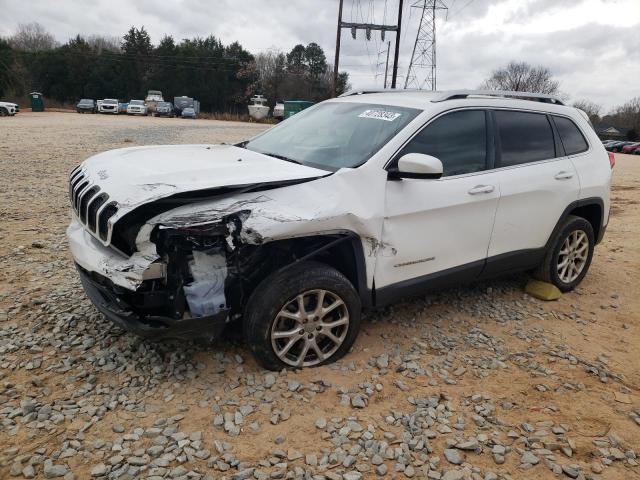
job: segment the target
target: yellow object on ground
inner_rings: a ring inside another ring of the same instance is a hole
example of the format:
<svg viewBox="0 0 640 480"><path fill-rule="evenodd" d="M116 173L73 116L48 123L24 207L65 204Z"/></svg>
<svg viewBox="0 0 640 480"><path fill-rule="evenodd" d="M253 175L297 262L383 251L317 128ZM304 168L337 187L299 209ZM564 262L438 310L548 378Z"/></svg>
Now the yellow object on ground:
<svg viewBox="0 0 640 480"><path fill-rule="evenodd" d="M527 284L525 288L525 292L530 295L536 298L547 301L557 300L561 297L562 293L555 285L548 283L536 280L530 280Z"/></svg>

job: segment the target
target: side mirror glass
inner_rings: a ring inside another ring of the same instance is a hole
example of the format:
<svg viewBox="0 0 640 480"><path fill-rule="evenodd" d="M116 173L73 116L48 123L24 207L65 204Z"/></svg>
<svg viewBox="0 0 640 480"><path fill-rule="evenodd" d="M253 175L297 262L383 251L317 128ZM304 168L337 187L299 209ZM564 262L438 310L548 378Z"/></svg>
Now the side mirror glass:
<svg viewBox="0 0 640 480"><path fill-rule="evenodd" d="M397 177L404 178L429 179L437 179L441 177L443 173L443 166L441 161L437 158L429 155L417 153L410 153L404 155L399 159L397 171L394 172Z"/></svg>

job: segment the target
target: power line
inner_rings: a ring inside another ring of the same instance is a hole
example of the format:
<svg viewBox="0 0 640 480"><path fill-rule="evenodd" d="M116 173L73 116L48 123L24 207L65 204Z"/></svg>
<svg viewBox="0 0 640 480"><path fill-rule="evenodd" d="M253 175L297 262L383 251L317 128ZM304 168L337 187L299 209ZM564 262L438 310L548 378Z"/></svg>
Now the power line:
<svg viewBox="0 0 640 480"><path fill-rule="evenodd" d="M474 0L468 0L462 7L454 12L451 13L451 16L459 14L461 12L472 3L473 3Z"/></svg>

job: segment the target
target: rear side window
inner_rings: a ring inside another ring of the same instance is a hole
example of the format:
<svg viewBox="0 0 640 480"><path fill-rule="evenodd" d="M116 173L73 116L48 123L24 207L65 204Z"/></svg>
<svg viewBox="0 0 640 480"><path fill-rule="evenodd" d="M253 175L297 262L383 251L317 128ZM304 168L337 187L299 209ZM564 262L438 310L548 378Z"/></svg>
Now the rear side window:
<svg viewBox="0 0 640 480"><path fill-rule="evenodd" d="M588 149L588 145L583 135L573 121L567 118L554 116L554 120L564 148L567 155L577 154L585 151Z"/></svg>
<svg viewBox="0 0 640 480"><path fill-rule="evenodd" d="M545 114L501 110L495 112L498 134L501 148L500 159L501 166L510 166L555 158L555 146L552 128Z"/></svg>
<svg viewBox="0 0 640 480"><path fill-rule="evenodd" d="M487 138L485 112L480 110L466 110L447 114L437 119L426 127L413 138L400 153L400 156L410 153L418 153L430 155L440 159L443 165L443 176L449 176L481 171L486 168L487 145Z"/></svg>

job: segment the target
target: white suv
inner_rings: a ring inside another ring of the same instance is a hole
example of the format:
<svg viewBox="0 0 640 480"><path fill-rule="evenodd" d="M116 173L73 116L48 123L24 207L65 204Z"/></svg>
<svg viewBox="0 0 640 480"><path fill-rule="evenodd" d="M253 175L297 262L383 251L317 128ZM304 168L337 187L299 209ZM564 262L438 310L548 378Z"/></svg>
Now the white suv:
<svg viewBox="0 0 640 480"><path fill-rule="evenodd" d="M98 101L98 113L104 113L119 114L119 103L117 99L105 99L101 101L103 102Z"/></svg>
<svg viewBox="0 0 640 480"><path fill-rule="evenodd" d="M318 104L242 144L135 147L106 152L88 159L70 173L70 190L73 218L66 234L85 289L98 309L122 327L150 337L213 338L231 321L241 321L248 344L261 364L270 369L313 366L336 360L348 351L358 334L362 307L375 307L433 288L526 270L568 292L586 275L595 247L607 227L613 158L607 154L584 113L552 97L524 93L460 91L439 93L389 91L352 93Z"/></svg>
<svg viewBox="0 0 640 480"><path fill-rule="evenodd" d="M143 100L130 100L127 107L127 114L132 115L147 115L147 108Z"/></svg>
<svg viewBox="0 0 640 480"><path fill-rule="evenodd" d="M17 104L9 102L6 102L0 101L0 116L14 116L19 110L19 108Z"/></svg>

